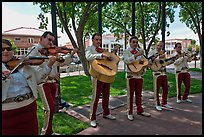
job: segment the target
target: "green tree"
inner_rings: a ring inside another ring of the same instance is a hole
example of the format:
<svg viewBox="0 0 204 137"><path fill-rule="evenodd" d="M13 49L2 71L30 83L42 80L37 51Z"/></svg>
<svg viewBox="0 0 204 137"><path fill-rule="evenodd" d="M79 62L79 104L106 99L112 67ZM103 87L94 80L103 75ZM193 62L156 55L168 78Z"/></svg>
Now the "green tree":
<svg viewBox="0 0 204 137"><path fill-rule="evenodd" d="M201 64L200 62L200 66L202 69L202 2L178 2L180 6L180 11L179 13L180 21L186 24L186 26L190 28L194 33L198 35L200 46L200 58L201 56L200 60Z"/></svg>
<svg viewBox="0 0 204 137"><path fill-rule="evenodd" d="M74 48L78 48L79 50L79 54L78 54L83 66L85 74L89 76L88 67L88 63L85 57L85 45L84 38L88 36L94 32L97 32L98 12L98 3L96 2L56 2L57 14L58 28L59 26L62 30L63 33L65 31L72 44ZM48 19L45 17L44 13L50 13L51 9L51 3L49 2L35 2L32 4L38 4L41 9L44 12L39 14L38 19L41 20L40 27L41 28L46 28L46 27L48 23ZM102 7L106 5L108 4L106 2L102 2ZM71 33L72 29L74 32L74 37Z"/></svg>
<svg viewBox="0 0 204 137"><path fill-rule="evenodd" d="M136 27L135 34L140 38L139 41L143 44L143 48L145 51L146 55L147 55L152 45L158 41L159 39L157 36L162 26L162 3L160 2L135 2L135 6L136 24L135 29ZM131 15L132 11L131 6L132 2L112 2L107 6L106 6L103 12L103 16L105 16L105 19L103 23L106 28L107 28L113 33L117 36L121 36L119 35L124 32L124 28L125 24L123 20L126 15L130 16L129 17L127 23L127 32L130 37L132 35L130 31L132 28L132 24ZM165 9L167 21L166 19L166 27L170 27L170 23L174 22L174 16L175 10L173 9L177 6L175 3L169 2L166 5L166 9ZM169 35L170 33L171 32L166 33Z"/></svg>
<svg viewBox="0 0 204 137"><path fill-rule="evenodd" d="M191 44L194 45L196 44L196 40L192 39L189 40L191 40Z"/></svg>
<svg viewBox="0 0 204 137"><path fill-rule="evenodd" d="M62 31L66 32L74 48L78 48L80 52L79 57L82 62L84 69L86 75L89 75L88 70L88 66L87 62L85 58L85 52L84 39L91 35L89 33L97 32L98 20L98 2L56 2L57 10L58 26L62 28ZM135 13L136 15L136 36L140 37L140 41L143 45L143 48L146 54L147 55L152 45L160 39L157 36L160 29L161 31L162 17L161 11L162 2L135 2L136 9ZM102 2L102 18L103 28L106 28L110 30L110 32L119 37L124 31L124 25L125 27L124 18L127 15L131 15L132 10L131 7L132 2ZM174 20L174 8L176 7L176 3L168 2L165 9L167 21L166 19L166 27L169 27ZM50 3L46 2L34 2L34 4L39 4L41 9L45 13L49 13L51 8ZM39 19L41 19L41 27L45 28L48 22L43 13L39 14ZM127 21L127 35L131 36L130 30L132 29L132 22L130 16ZM71 29L75 30L74 31L76 40L74 38L71 33ZM170 33L168 31L168 36ZM146 47L146 42L148 44Z"/></svg>

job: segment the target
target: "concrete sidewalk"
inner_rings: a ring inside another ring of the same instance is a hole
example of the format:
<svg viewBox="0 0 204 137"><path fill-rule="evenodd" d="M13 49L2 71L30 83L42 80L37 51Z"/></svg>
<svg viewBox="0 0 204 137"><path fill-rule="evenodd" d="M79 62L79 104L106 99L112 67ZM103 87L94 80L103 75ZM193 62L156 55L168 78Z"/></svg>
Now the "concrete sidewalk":
<svg viewBox="0 0 204 137"><path fill-rule="evenodd" d="M175 108L171 110L163 109L161 112L154 109L154 103L151 95L149 93L149 97L144 95L143 98L143 106L145 111L151 113L151 117L144 117L136 114L136 107L134 110L134 117L135 117L134 121L129 121L127 118L126 104L121 107L116 108L111 110L111 113L118 119L114 120L109 120L102 118L102 116L100 113L97 117L98 126L95 128L90 127L84 130L76 135L202 135L202 93L198 94L193 94L188 97L193 100L193 103L186 103L176 104L176 98L169 98L167 102Z"/></svg>
<svg viewBox="0 0 204 137"><path fill-rule="evenodd" d="M176 104L176 98L169 98L167 102L175 108L171 110L163 109L160 113L160 111L155 110L154 105L155 105L153 92L149 91L143 91L142 97L143 99L143 106L145 111L151 113L151 117L144 117L136 114L136 108L134 108L134 117L135 117L134 121L129 121L127 118L127 96L110 97L110 101L109 106L111 110L111 114L113 114L117 119L113 121L102 118L101 99L99 102L97 112L97 120L98 124L97 128L90 127L78 133L77 135L202 135L202 93L189 95L189 98L192 99L193 103L186 103ZM89 112L90 108L89 104L77 107L71 107L64 111L68 114L77 118L87 123L91 122L89 121ZM191 77L197 79L202 80L202 73L196 72L191 72ZM167 72L174 73L174 68L167 68ZM73 72L70 76L79 75L79 72ZM63 77L67 75L65 74L60 76ZM83 74L83 71L80 73Z"/></svg>

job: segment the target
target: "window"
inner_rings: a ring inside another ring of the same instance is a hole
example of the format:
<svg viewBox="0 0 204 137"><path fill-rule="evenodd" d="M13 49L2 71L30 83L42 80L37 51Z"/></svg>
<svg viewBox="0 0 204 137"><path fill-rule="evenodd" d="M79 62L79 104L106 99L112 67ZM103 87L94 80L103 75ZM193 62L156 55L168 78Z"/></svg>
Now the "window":
<svg viewBox="0 0 204 137"><path fill-rule="evenodd" d="M16 37L15 40L16 42L20 42L21 39L18 37Z"/></svg>
<svg viewBox="0 0 204 137"><path fill-rule="evenodd" d="M104 44L103 43L102 48L108 51L108 44Z"/></svg>
<svg viewBox="0 0 204 137"><path fill-rule="evenodd" d="M28 42L30 43L34 43L34 42L33 38L28 38Z"/></svg>
<svg viewBox="0 0 204 137"><path fill-rule="evenodd" d="M18 48L17 55L18 56L25 56L28 52L28 48Z"/></svg>

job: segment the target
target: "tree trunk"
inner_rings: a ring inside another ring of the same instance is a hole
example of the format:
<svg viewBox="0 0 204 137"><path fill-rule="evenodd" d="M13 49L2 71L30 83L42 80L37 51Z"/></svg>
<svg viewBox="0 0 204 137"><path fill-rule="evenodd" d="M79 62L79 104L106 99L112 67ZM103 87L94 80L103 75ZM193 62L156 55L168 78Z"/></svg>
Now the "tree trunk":
<svg viewBox="0 0 204 137"><path fill-rule="evenodd" d="M80 53L79 57L81 61L85 75L89 76L90 74L89 73L89 69L88 62L85 57L85 55L81 55Z"/></svg>

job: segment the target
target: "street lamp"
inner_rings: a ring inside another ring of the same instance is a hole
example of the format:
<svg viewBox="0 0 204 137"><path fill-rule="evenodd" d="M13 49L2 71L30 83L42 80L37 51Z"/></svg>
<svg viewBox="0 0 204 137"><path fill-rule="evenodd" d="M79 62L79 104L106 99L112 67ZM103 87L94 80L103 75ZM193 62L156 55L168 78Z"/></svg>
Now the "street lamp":
<svg viewBox="0 0 204 137"><path fill-rule="evenodd" d="M123 52L126 48L126 39L127 41L126 35L126 31L127 33L126 27L129 17L130 16L126 15L124 17L124 45ZM126 68L125 62L124 65L124 72Z"/></svg>

